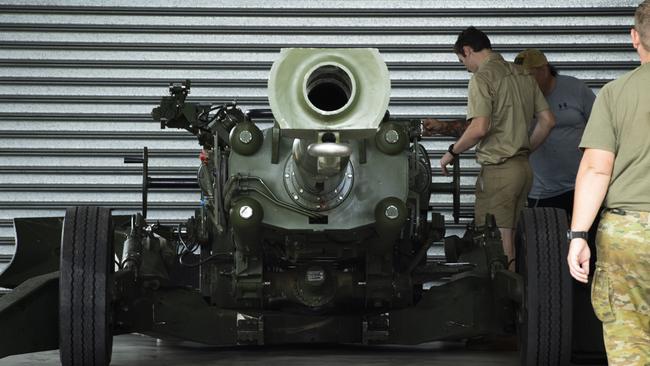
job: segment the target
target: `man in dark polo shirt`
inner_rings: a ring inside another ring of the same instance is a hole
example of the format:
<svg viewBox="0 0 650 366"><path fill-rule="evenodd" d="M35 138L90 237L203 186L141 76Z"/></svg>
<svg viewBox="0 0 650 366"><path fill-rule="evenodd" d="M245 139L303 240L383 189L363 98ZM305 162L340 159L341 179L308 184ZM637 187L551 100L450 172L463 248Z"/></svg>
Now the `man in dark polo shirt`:
<svg viewBox="0 0 650 366"><path fill-rule="evenodd" d="M565 210L569 218L572 212L575 179L582 153L578 147L595 99L595 95L585 83L575 77L559 74L553 65L549 63L544 53L536 49L526 49L516 56L514 63L521 65L534 76L556 119L556 125L540 148L531 154L529 161L534 175L533 184L528 197L528 207L555 207Z"/></svg>
<svg viewBox="0 0 650 366"><path fill-rule="evenodd" d="M468 107L464 131L456 143L451 145L439 162L444 175L448 175L447 167L458 154L476 146L476 160L482 167L476 183L475 219L478 225L483 225L487 213L493 214L501 232L504 250L510 261L514 260L514 230L519 213L525 207L526 199L532 183L532 173L528 161L529 153L539 147L555 124L555 120L543 95L533 77L521 67L505 61L500 54L492 51L489 38L481 31L471 26L460 33L453 49L460 61L473 75L468 84ZM435 132L434 127L440 121L424 119L425 133ZM529 132L534 116L538 121L530 137Z"/></svg>

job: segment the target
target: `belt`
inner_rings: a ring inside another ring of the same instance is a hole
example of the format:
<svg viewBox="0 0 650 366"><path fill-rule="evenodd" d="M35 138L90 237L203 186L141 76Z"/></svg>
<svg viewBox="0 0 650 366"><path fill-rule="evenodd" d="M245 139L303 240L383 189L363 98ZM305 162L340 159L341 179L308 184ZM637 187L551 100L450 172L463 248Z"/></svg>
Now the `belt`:
<svg viewBox="0 0 650 366"><path fill-rule="evenodd" d="M604 210L613 214L624 216L628 213L625 210L617 208L607 208Z"/></svg>
<svg viewBox="0 0 650 366"><path fill-rule="evenodd" d="M626 210L618 208L605 208L605 211L614 214L623 216L633 214L650 214L650 211L646 211Z"/></svg>

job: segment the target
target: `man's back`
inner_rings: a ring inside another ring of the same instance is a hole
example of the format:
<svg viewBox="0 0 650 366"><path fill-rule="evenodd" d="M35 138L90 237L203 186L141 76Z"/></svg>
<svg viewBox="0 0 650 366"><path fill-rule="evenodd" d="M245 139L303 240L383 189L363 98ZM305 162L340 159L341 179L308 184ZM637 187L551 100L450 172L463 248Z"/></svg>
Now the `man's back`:
<svg viewBox="0 0 650 366"><path fill-rule="evenodd" d="M650 63L646 63L616 80L607 84L599 94L580 146L605 150L615 153L615 158L609 190L605 200L605 207L642 211L650 211L650 192L647 188L650 183L648 172L650 168L650 107L648 96L645 92L650 84Z"/></svg>
<svg viewBox="0 0 650 366"><path fill-rule="evenodd" d="M468 112L467 119L481 116L490 118L490 127L488 133L477 145L477 161L483 165L499 164L514 156L527 156L530 151L530 145L528 133L534 114L549 108L533 77L519 66L507 62L497 53L493 53L479 68L470 81L468 100Z"/></svg>

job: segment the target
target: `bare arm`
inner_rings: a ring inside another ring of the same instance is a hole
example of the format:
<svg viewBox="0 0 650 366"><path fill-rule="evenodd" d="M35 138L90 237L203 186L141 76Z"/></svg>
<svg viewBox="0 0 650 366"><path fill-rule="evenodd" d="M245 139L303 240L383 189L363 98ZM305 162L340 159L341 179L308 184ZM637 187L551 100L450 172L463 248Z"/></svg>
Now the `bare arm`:
<svg viewBox="0 0 650 366"><path fill-rule="evenodd" d="M488 117L476 117L471 120L471 122L464 132L460 138L455 144L455 153L460 153L465 151L471 148L477 144L487 133L489 129L490 121Z"/></svg>
<svg viewBox="0 0 650 366"><path fill-rule="evenodd" d="M610 181L614 163L614 153L605 150L595 149L586 149L582 158L577 175L571 229L575 231L588 231L598 212L605 197ZM567 258L571 275L577 280L584 283L588 282L590 251L584 239L573 239L570 244L569 253Z"/></svg>
<svg viewBox="0 0 650 366"><path fill-rule="evenodd" d="M424 136L431 136L436 134L441 135L455 137L460 137L467 128L469 126L470 122L462 119L444 122L437 119L431 118L423 118L422 122L424 129Z"/></svg>
<svg viewBox="0 0 650 366"><path fill-rule="evenodd" d="M469 149L478 143L487 133L489 129L490 121L488 117L477 117L472 119L470 124L460 138L454 145L454 153L459 154ZM441 168L444 175L448 175L449 173L445 167L453 161L453 155L448 152L443 155L440 161Z"/></svg>
<svg viewBox="0 0 650 366"><path fill-rule="evenodd" d="M574 201L574 206L571 226L573 230L582 231L588 231L596 216L604 200L611 177L614 161L614 153L605 150L595 149L586 149L580 164L576 179L576 185Z"/></svg>
<svg viewBox="0 0 650 366"><path fill-rule="evenodd" d="M549 134L552 129L555 125L555 117L550 110L545 110L536 114L537 123L530 137L531 151L535 151L542 144Z"/></svg>

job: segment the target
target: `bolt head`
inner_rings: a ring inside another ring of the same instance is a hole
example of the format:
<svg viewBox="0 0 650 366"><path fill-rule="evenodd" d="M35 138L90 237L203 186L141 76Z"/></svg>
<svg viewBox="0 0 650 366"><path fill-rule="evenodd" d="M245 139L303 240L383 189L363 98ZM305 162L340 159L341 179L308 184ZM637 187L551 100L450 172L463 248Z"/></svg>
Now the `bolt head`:
<svg viewBox="0 0 650 366"><path fill-rule="evenodd" d="M253 210L250 206L244 205L246 206L242 206L239 210L239 213L240 217L244 219L248 219L252 217L253 215Z"/></svg>
<svg viewBox="0 0 650 366"><path fill-rule="evenodd" d="M251 142L253 138L253 136L251 132L247 130L242 130L239 134L239 139L241 143L247 144Z"/></svg>
<svg viewBox="0 0 650 366"><path fill-rule="evenodd" d="M385 216L389 219L393 220L399 217L399 212L398 208L394 205L389 205L388 207L387 205L385 212Z"/></svg>
<svg viewBox="0 0 650 366"><path fill-rule="evenodd" d="M384 136L386 142L387 142L390 144L394 144L398 142L399 140L399 134L396 130L392 129L386 132Z"/></svg>

